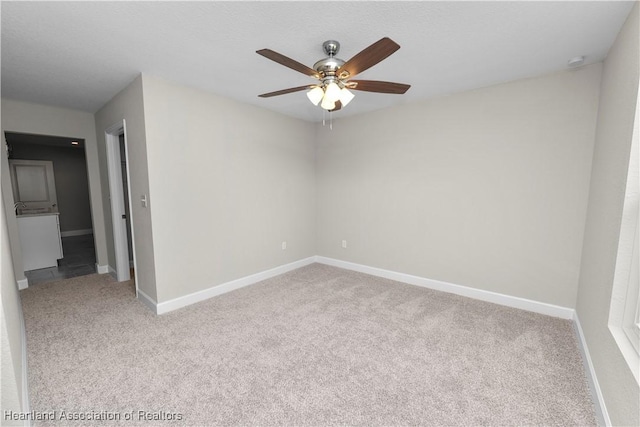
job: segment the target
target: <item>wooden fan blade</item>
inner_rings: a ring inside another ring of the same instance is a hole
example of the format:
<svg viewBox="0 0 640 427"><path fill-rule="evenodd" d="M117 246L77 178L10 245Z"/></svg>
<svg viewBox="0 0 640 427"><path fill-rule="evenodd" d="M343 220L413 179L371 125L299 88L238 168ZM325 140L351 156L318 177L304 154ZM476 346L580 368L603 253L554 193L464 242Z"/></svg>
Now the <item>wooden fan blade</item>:
<svg viewBox="0 0 640 427"><path fill-rule="evenodd" d="M276 96L300 91L314 87L311 85L305 85L307 86L302 86L298 87L285 89L273 92L262 94L257 96L264 98Z"/></svg>
<svg viewBox="0 0 640 427"><path fill-rule="evenodd" d="M389 38L385 37L361 51L345 63L340 69L340 71L347 71L351 77L362 72L385 59L399 49L399 45Z"/></svg>
<svg viewBox="0 0 640 427"><path fill-rule="evenodd" d="M339 100L335 102L335 107L331 110L328 111L332 112L337 111L341 109L342 107L342 105L340 101Z"/></svg>
<svg viewBox="0 0 640 427"><path fill-rule="evenodd" d="M358 84L354 87L347 86L350 90L355 90L373 92L395 94L404 94L410 87L410 85L398 83L381 81L361 80L351 80L347 83L354 83Z"/></svg>
<svg viewBox="0 0 640 427"><path fill-rule="evenodd" d="M318 74L317 71L281 54L269 49L262 49L255 52L269 59L294 70L309 76L316 78L318 78Z"/></svg>

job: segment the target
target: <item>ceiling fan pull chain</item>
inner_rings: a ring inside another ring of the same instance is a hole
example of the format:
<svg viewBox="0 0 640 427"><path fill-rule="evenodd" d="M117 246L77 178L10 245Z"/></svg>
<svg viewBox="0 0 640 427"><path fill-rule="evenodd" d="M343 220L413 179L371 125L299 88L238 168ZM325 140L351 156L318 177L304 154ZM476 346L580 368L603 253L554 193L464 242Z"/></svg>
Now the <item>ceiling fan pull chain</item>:
<svg viewBox="0 0 640 427"><path fill-rule="evenodd" d="M330 130L332 130L332 111L329 112L330 120Z"/></svg>
<svg viewBox="0 0 640 427"><path fill-rule="evenodd" d="M322 125L325 126L326 122L325 124L325 111L326 110L322 109L323 113Z"/></svg>

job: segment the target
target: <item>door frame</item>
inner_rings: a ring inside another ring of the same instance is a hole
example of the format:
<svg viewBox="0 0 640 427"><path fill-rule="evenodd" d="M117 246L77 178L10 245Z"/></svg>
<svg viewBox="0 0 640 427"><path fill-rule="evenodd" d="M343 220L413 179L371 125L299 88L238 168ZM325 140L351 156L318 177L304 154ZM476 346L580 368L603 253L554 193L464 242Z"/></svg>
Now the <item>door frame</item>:
<svg viewBox="0 0 640 427"><path fill-rule="evenodd" d="M105 139L107 156L108 179L113 231L113 237L116 262L115 271L116 280L121 281L130 280L130 265L127 241L126 221L122 217L125 213L124 202L129 204L131 235L132 242L136 295L138 295L138 272L135 245L135 232L133 224L133 212L131 199L132 195L131 189L130 168L126 127L126 121L122 120L108 127L105 131ZM129 198L125 202L124 198L119 135L124 135L124 142L126 162L126 169Z"/></svg>

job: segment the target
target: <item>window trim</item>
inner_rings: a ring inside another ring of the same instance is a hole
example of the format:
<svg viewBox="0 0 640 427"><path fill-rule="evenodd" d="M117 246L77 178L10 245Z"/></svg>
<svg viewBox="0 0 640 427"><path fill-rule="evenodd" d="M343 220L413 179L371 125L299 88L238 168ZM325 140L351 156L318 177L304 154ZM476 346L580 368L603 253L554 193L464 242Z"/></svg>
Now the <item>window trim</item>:
<svg viewBox="0 0 640 427"><path fill-rule="evenodd" d="M640 260L640 143L640 93L639 93L636 107L634 125L622 218L609 315L609 329L613 336L636 381L640 386L640 274L639 270Z"/></svg>

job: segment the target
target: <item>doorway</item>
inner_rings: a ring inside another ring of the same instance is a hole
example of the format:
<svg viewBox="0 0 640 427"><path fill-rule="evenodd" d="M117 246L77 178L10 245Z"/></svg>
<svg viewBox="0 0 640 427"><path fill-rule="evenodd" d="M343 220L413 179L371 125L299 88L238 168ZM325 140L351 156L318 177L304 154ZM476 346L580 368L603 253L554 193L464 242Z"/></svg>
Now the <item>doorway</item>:
<svg viewBox="0 0 640 427"><path fill-rule="evenodd" d="M130 170L128 160L128 151L126 131L126 124L124 120L111 126L105 132L109 187L115 258L115 270L114 275L117 281L129 281L133 275L137 296L138 288L135 249L135 241L134 226L132 228L130 178Z"/></svg>
<svg viewBox="0 0 640 427"><path fill-rule="evenodd" d="M84 140L77 138L5 132L15 204L14 208L18 224L18 232L21 242L23 263L28 284L33 285L96 273L96 255L91 212L87 166Z"/></svg>
<svg viewBox="0 0 640 427"><path fill-rule="evenodd" d="M129 189L127 167L127 160L125 142L124 133L119 135L119 145L121 160L121 170L123 185L123 189L125 213L126 219L125 217L127 237L129 264L130 269L134 269L133 256L133 250L131 226L131 212L129 202Z"/></svg>

